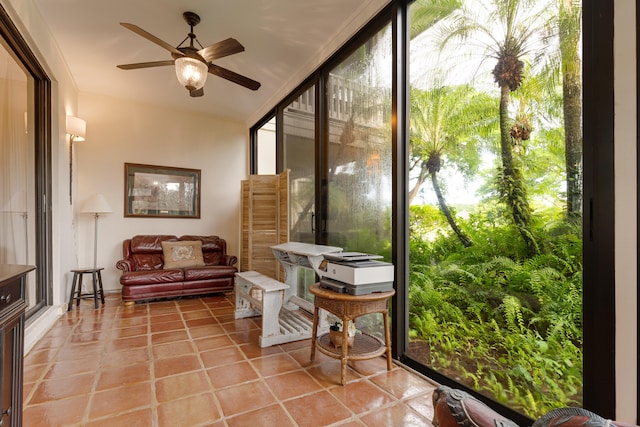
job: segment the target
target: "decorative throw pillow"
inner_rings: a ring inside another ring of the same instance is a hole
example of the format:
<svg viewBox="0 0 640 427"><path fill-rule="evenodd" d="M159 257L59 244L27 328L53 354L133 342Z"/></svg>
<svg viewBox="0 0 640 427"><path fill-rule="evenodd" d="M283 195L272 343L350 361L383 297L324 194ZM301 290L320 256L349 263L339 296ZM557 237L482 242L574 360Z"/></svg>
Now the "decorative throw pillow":
<svg viewBox="0 0 640 427"><path fill-rule="evenodd" d="M202 252L202 241L183 241L165 242L161 242L163 250L164 264L163 268L166 269L192 267L201 266L205 265Z"/></svg>

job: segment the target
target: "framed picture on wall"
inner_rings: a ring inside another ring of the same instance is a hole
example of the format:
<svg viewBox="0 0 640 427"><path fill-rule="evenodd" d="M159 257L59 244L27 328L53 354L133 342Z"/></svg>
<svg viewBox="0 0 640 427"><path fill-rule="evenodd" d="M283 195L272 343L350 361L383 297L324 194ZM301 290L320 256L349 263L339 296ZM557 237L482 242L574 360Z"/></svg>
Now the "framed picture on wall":
<svg viewBox="0 0 640 427"><path fill-rule="evenodd" d="M125 163L124 216L129 217L191 218L200 218L200 198L201 170L162 166Z"/></svg>

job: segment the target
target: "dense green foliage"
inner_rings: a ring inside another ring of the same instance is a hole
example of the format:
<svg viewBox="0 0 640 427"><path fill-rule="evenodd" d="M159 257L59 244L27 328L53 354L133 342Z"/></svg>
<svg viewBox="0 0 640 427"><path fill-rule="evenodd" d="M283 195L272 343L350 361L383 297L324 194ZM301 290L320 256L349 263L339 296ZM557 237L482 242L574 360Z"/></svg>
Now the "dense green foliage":
<svg viewBox="0 0 640 427"><path fill-rule="evenodd" d="M539 218L531 229L542 251L537 255L530 257L514 226L500 212L497 205L483 204L466 219L459 219L461 225L474 241L473 247L464 247L447 227L437 209L423 206L411 208L410 277L410 339L413 348L421 348L422 362L441 372L534 418L556 407L581 404L582 379L582 249L580 228L555 219L550 212Z"/></svg>

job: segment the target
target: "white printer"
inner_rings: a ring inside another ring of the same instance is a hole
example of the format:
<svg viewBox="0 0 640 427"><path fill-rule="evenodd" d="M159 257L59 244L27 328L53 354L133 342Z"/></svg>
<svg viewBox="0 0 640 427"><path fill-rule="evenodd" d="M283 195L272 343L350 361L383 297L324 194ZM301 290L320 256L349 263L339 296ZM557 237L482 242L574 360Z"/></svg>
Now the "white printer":
<svg viewBox="0 0 640 427"><path fill-rule="evenodd" d="M393 264L381 261L382 256L357 252L341 252L343 253L325 254L324 259L320 266L321 278L319 286L339 292L360 295L375 292L385 292L393 289L394 275L394 268Z"/></svg>

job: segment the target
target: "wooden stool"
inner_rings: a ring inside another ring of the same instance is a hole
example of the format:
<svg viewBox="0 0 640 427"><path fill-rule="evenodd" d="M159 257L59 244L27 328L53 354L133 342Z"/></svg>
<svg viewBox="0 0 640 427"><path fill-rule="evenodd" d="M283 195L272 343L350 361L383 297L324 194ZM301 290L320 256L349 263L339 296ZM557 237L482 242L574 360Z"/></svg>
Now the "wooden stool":
<svg viewBox="0 0 640 427"><path fill-rule="evenodd" d="M101 271L104 268L86 268L82 269L74 269L70 271L74 273L68 307L68 311L72 308L74 299L78 301L76 304L78 307L80 303L80 299L90 297L92 296L94 300L94 308L98 309L98 297L99 295L103 306L105 302L101 275ZM82 293L83 274L91 274L93 281L93 293Z"/></svg>

